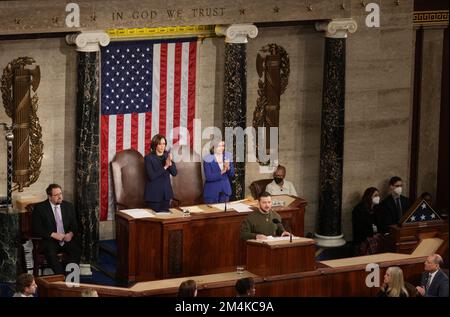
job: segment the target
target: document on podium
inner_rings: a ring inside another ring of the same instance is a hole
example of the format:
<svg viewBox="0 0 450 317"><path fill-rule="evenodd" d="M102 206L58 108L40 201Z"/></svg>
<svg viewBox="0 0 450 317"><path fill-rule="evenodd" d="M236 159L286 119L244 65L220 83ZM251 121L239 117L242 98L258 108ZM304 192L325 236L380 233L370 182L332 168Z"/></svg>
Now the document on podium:
<svg viewBox="0 0 450 317"><path fill-rule="evenodd" d="M204 210L198 206L186 206L184 207L180 207L184 212L197 213L201 213L205 211L206 210Z"/></svg>
<svg viewBox="0 0 450 317"><path fill-rule="evenodd" d="M265 240L261 240L264 241L284 241L289 240L291 239L290 236L276 237L271 236L267 236L267 239ZM293 240L300 239L300 237L292 236L292 241Z"/></svg>
<svg viewBox="0 0 450 317"><path fill-rule="evenodd" d="M126 209L120 211L122 212L132 217L133 218L137 218L135 219L142 218L155 217L155 215L148 209Z"/></svg>
<svg viewBox="0 0 450 317"><path fill-rule="evenodd" d="M249 205L243 203L237 202L233 202L235 203L227 203L226 208L227 206L227 210L231 209L236 211L237 212L248 212L252 211L252 210ZM211 207L216 208L220 210L225 210L225 203L220 203L216 204L208 205Z"/></svg>

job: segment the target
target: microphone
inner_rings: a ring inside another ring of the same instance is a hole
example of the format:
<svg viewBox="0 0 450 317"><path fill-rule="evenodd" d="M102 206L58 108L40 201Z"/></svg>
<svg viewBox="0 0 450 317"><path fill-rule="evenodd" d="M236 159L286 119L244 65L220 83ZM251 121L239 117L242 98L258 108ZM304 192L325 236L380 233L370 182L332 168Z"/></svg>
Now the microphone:
<svg viewBox="0 0 450 317"><path fill-rule="evenodd" d="M224 207L224 212L227 212L227 201L228 195L223 191L221 191L220 194L220 196L224 195L225 196Z"/></svg>
<svg viewBox="0 0 450 317"><path fill-rule="evenodd" d="M271 221L279 227L282 226L281 222L276 218L275 218ZM289 232L290 236L290 243L292 243L292 234L293 233Z"/></svg>

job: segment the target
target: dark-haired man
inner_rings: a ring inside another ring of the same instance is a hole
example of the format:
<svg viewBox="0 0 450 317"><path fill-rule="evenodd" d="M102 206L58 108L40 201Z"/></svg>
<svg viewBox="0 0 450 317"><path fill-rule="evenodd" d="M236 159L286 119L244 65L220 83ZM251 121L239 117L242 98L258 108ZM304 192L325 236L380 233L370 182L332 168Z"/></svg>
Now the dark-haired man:
<svg viewBox="0 0 450 317"><path fill-rule="evenodd" d="M383 233L389 232L389 226L398 223L400 219L408 210L411 205L410 200L406 197L402 195L403 191L403 182L401 178L397 176L395 176L390 179L389 183L390 189L390 194L385 198L381 202L378 208L380 222L379 225L379 230Z"/></svg>
<svg viewBox="0 0 450 317"><path fill-rule="evenodd" d="M281 218L279 214L272 210L272 201L270 193L264 191L260 196L258 202L259 202L259 206L258 210L251 212L246 218L241 225L240 233L241 239L246 240L252 239L263 240L267 239L267 236L288 236L291 234L286 231L281 223ZM275 222L272 220L277 219Z"/></svg>
<svg viewBox="0 0 450 317"><path fill-rule="evenodd" d="M55 274L64 274L64 270L57 258L57 253L62 251L68 254L68 263L72 263L79 264L81 255L81 249L76 238L78 231L78 221L72 203L63 200L61 185L55 184L50 184L46 190L48 199L35 205L32 216L32 226L34 234L42 238L41 244L43 252L47 261Z"/></svg>
<svg viewBox="0 0 450 317"><path fill-rule="evenodd" d="M16 284L16 293L14 293L13 297L34 297L35 292L36 294L37 285L35 282L34 276L30 274L26 273L23 273L17 277Z"/></svg>

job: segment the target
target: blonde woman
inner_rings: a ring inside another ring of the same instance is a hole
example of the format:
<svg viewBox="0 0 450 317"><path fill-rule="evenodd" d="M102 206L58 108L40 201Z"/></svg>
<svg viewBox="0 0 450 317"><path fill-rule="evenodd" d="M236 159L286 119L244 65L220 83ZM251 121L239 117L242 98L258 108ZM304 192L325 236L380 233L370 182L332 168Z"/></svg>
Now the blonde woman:
<svg viewBox="0 0 450 317"><path fill-rule="evenodd" d="M384 278L384 282L378 294L379 297L409 297L408 291L406 289L402 271L400 267L389 267L386 271Z"/></svg>

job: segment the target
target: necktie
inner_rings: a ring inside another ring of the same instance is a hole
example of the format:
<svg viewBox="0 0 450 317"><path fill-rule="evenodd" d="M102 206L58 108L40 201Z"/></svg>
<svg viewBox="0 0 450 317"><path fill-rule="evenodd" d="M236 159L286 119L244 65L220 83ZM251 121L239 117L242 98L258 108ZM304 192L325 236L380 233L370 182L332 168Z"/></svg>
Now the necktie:
<svg viewBox="0 0 450 317"><path fill-rule="evenodd" d="M60 206L58 205L56 205L55 208L55 217L57 228L57 233L60 233L65 234L64 229L61 212ZM58 243L62 246L63 244L64 246L64 242L62 241Z"/></svg>
<svg viewBox="0 0 450 317"><path fill-rule="evenodd" d="M399 219L402 217L402 209L400 199L400 197L399 197L397 198L396 199L396 203L398 211Z"/></svg>
<svg viewBox="0 0 450 317"><path fill-rule="evenodd" d="M427 292L429 288L432 280L432 276L430 272L428 275L428 278L426 286L426 290Z"/></svg>

